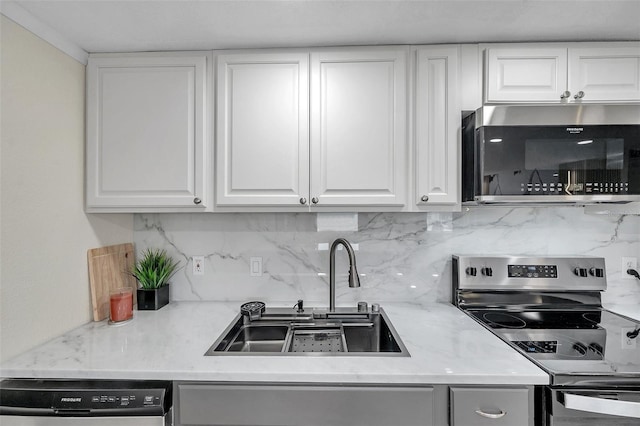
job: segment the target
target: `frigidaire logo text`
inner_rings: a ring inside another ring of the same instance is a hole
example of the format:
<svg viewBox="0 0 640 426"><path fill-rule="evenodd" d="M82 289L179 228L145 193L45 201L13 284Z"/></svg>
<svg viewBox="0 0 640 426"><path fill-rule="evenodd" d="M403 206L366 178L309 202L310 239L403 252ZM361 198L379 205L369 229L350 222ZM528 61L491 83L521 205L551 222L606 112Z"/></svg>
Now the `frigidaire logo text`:
<svg viewBox="0 0 640 426"><path fill-rule="evenodd" d="M580 127L581 128L575 127L569 127L565 129L570 133L581 133L584 129Z"/></svg>
<svg viewBox="0 0 640 426"><path fill-rule="evenodd" d="M67 402L78 403L82 401L82 398L78 397L62 397L61 400L61 402Z"/></svg>

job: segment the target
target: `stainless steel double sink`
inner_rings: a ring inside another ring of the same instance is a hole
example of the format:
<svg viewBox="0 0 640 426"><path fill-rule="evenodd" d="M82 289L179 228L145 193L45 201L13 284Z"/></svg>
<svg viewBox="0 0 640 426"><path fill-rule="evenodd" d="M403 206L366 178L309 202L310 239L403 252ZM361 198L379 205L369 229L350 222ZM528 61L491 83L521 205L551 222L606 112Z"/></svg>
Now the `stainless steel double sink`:
<svg viewBox="0 0 640 426"><path fill-rule="evenodd" d="M209 356L232 355L326 356L326 355L353 356L410 356L407 350L383 309L376 312L359 312L355 309L341 308L333 312L322 310L307 310L301 313L285 308L267 308L259 319L249 320L247 316L238 315L205 354Z"/></svg>

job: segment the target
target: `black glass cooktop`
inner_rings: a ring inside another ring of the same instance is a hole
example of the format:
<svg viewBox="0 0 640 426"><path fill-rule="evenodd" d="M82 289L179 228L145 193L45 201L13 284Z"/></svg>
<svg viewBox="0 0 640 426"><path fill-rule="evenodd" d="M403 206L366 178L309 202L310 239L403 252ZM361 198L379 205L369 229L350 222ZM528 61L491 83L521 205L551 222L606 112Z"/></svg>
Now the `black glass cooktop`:
<svg viewBox="0 0 640 426"><path fill-rule="evenodd" d="M598 310L577 310L573 311L537 310L518 311L498 310L470 310L467 312L479 321L493 329L499 329L503 328L512 329L597 329L602 319L602 311Z"/></svg>
<svg viewBox="0 0 640 426"><path fill-rule="evenodd" d="M552 384L575 385L611 383L640 386L640 322L603 310L533 310L517 311L490 309L466 310L466 312L541 367L550 373Z"/></svg>

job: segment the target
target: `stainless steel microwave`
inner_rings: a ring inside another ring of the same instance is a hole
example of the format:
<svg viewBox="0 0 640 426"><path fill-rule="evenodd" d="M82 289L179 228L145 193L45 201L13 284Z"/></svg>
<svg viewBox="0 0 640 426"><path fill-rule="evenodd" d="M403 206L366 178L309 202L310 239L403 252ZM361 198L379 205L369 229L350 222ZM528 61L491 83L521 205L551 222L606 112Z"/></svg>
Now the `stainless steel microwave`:
<svg viewBox="0 0 640 426"><path fill-rule="evenodd" d="M510 106L485 106L473 112L463 112L462 125L462 202L468 204L535 204L558 203L571 204L620 203L640 201L640 105L516 105Z"/></svg>

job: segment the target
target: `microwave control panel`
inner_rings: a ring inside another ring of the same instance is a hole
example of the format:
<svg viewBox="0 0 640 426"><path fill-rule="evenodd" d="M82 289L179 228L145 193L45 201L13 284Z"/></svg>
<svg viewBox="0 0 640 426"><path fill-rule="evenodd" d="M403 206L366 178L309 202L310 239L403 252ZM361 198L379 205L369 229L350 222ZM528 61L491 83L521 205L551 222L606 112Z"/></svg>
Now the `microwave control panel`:
<svg viewBox="0 0 640 426"><path fill-rule="evenodd" d="M629 182L593 182L581 183L565 184L558 182L550 183L520 183L520 193L525 194L546 195L544 194L556 195L580 193L589 194L627 194L629 191Z"/></svg>

